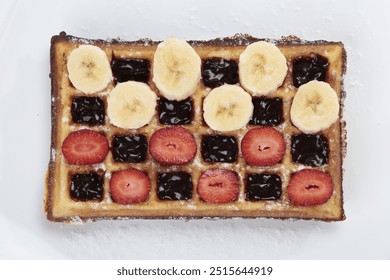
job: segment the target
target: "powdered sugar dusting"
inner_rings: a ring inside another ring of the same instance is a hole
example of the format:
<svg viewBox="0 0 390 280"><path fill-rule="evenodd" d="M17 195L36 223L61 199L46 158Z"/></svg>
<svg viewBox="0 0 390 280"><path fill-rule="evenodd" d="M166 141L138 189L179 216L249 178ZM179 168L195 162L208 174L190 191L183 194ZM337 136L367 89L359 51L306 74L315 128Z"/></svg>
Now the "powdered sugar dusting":
<svg viewBox="0 0 390 280"><path fill-rule="evenodd" d="M194 204L187 204L187 208L190 209L197 209L197 206Z"/></svg>
<svg viewBox="0 0 390 280"><path fill-rule="evenodd" d="M56 157L56 149L52 148L51 151L51 160L54 161L55 161Z"/></svg>
<svg viewBox="0 0 390 280"><path fill-rule="evenodd" d="M94 167L93 167L95 171L99 171L100 170L105 171L106 169L106 165L103 163L99 163L101 164L95 164Z"/></svg>

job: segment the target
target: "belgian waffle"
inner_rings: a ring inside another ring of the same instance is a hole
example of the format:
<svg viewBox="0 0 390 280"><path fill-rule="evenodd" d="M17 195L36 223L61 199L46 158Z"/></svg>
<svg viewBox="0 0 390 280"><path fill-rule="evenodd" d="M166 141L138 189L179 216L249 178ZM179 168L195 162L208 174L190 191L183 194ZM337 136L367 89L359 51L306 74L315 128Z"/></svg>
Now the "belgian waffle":
<svg viewBox="0 0 390 280"><path fill-rule="evenodd" d="M58 36L53 36L51 42L51 85L52 127L50 160L46 182L45 207L47 217L50 221L67 222L107 219L152 218L206 218L254 217L311 219L333 221L345 219L343 207L342 174L342 163L346 148L345 135L345 123L342 119L344 94L343 87L343 78L346 68L346 54L342 43L323 41L304 41L294 36L284 37L278 40L260 39L245 35L238 35L206 41L188 41L202 60L212 57L220 57L236 61L247 45L257 41L266 41L274 43L286 57L288 69L287 75L282 85L267 97L280 97L283 101L283 122L274 128L282 133L286 143L286 154L280 163L266 167L248 166L239 150L237 160L233 163L204 162L201 153L201 135L223 135L234 136L240 143L247 130L258 126L250 124L239 130L227 132L217 132L210 129L203 119L202 104L204 99L210 91L200 80L196 91L191 97L194 109L193 118L190 124L182 125L194 135L198 148L194 160L187 164L170 166L159 164L148 152L143 163L125 163L114 161L111 149L103 162L99 164L81 166L67 163L61 151L62 142L70 132L85 128L97 131L104 134L111 146L114 135L137 134L145 135L148 140L156 130L167 126L160 123L156 112L149 124L137 129L124 129L112 125L106 115L102 124L92 126L73 122L71 114L72 98L85 95L74 88L68 77L67 60L72 50L83 44L99 46L106 53L110 62L116 57L148 59L153 69L153 58L158 42L147 39L130 42L115 40L104 41L79 38L62 33ZM329 140L329 151L327 164L317 167L309 167L301 163L293 162L291 152L291 137L300 132L290 121L290 108L297 89L293 84L292 69L295 58L315 53L327 59L329 64L326 74L326 81L336 91L340 107L339 119L332 125L320 133ZM292 174L305 168L322 170L330 174L334 184L333 194L326 203L315 206L298 206L291 203L286 189ZM208 203L201 200L197 192L197 183L201 173L209 168L221 168L235 171L239 178L239 195L235 201L221 204ZM151 188L146 202L126 205L115 203L111 198L109 185L112 172L132 167L147 173L151 183ZM157 174L172 171L185 171L191 175L193 184L191 199L178 201L160 200L157 196ZM270 200L248 201L246 197L246 177L252 173L270 173L279 175L282 183L281 195L278 199ZM103 178L103 196L100 200L78 201L71 198L70 187L72 174L82 173L94 172ZM105 89L89 96L96 96L103 100L105 109L107 106L107 94L116 86L113 80ZM157 96L161 96L150 75L147 83Z"/></svg>

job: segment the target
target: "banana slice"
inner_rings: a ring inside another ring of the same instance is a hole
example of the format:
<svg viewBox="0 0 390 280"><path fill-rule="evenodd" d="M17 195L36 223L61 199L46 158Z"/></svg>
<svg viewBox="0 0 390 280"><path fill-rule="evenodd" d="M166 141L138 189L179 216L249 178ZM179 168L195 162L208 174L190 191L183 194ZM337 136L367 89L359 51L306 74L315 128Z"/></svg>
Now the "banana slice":
<svg viewBox="0 0 390 280"><path fill-rule="evenodd" d="M268 95L270 93L276 91L279 86L281 86L287 74L287 69L286 59L279 49L275 45L262 41L249 44L240 56L239 61L239 72L240 82L243 87L254 96Z"/></svg>
<svg viewBox="0 0 390 280"><path fill-rule="evenodd" d="M226 84L210 91L210 92L204 100L203 104L204 118L205 121L211 129L219 131L230 131L237 130L245 126L249 121L253 113L253 105L251 96L239 86Z"/></svg>
<svg viewBox="0 0 390 280"><path fill-rule="evenodd" d="M85 93L94 93L102 90L106 88L108 84L113 78L109 61L105 52L97 46L87 45L82 45L73 50L70 55L67 62L67 68L69 75L69 79L75 88Z"/></svg>
<svg viewBox="0 0 390 280"><path fill-rule="evenodd" d="M201 59L192 47L185 41L175 38L171 38L159 44L154 55L153 70L153 81L163 96L170 100L175 100L180 101L192 95L197 88L201 75Z"/></svg>
<svg viewBox="0 0 390 280"><path fill-rule="evenodd" d="M300 86L293 100L290 112L291 120L296 127L305 133L315 133L328 128L338 119L339 113L339 101L336 93L328 83L318 81L314 80Z"/></svg>
<svg viewBox="0 0 390 280"><path fill-rule="evenodd" d="M151 90L147 84L133 81L127 81L129 82L120 83L108 94L107 99L108 106L107 113L111 123L118 127L129 129L137 129L149 123L155 114L155 108L157 104L157 95Z"/></svg>

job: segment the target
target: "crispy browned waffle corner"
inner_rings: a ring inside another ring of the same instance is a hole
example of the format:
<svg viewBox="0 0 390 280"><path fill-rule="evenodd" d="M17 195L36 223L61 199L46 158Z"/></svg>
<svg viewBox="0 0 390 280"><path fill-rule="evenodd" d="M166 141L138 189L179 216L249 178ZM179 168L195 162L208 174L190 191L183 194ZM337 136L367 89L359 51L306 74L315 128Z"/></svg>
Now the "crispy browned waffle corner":
<svg viewBox="0 0 390 280"><path fill-rule="evenodd" d="M251 167L246 164L240 152L236 163L204 163L200 153L200 135L207 134L235 135L240 143L244 133L255 126L249 125L237 131L222 133L213 132L205 123L202 116L202 101L208 92L201 81L196 92L192 95L195 111L193 123L184 126L194 134L198 147L197 154L193 162L180 166L161 166L148 153L146 162L133 164L115 162L110 151L103 163L90 166L71 165L66 162L61 151L62 142L70 132L84 127L104 133L110 143L114 134L129 133L128 130L115 127L106 119L105 124L92 127L73 123L70 113L71 97L84 95L73 87L68 78L66 63L70 52L82 44L90 44L98 46L105 51L110 61L112 57L141 58L148 59L153 66L153 56L158 43L147 39L131 42L116 40L105 41L78 38L61 33L60 35L52 37L50 57L52 90L51 94L52 126L50 160L46 181L45 210L50 221L69 222L104 219L148 218L193 218L216 217L221 218L240 217L253 218L257 217L313 219L327 221L344 220L342 180L343 173L342 163L345 153L346 141L345 123L342 119L344 94L343 87L343 78L346 68L346 55L342 42L304 41L294 36L284 37L279 40L260 39L240 34L227 38L219 38L207 41L189 41L201 58L221 57L238 61L239 56L248 44L261 40L271 41L276 44L287 59L288 72L285 81L279 89L268 97L281 97L283 101L283 112L284 122L274 128L282 132L287 145L285 157L281 163L268 167ZM334 193L325 204L309 207L295 206L289 201L286 189L291 175L305 166L292 162L290 136L300 131L290 121L290 106L297 89L292 85L292 62L294 58L311 53L319 54L329 59L329 68L327 74L327 81L336 92L340 102L340 118L329 128L321 132L329 141L329 163L316 169L330 173L334 183ZM200 201L196 191L196 185L201 172L212 167L220 167L236 171L240 179L240 193L237 201L224 204L213 204ZM147 202L131 205L121 205L113 202L110 196L109 183L111 172L132 167L146 172L151 179L151 190ZM173 170L186 171L192 175L193 185L193 199L182 201L160 201L156 194L156 173ZM245 174L264 171L279 174L282 180L282 194L280 200L260 201L245 201ZM94 171L104 176L104 196L102 201L73 201L69 193L71 173ZM139 129L130 131L143 134L149 138L152 133L163 126L158 122L157 113L149 124ZM106 95L114 86L113 81L105 90L88 96L98 96L103 99L107 108ZM159 93L150 76L148 84L159 97Z"/></svg>

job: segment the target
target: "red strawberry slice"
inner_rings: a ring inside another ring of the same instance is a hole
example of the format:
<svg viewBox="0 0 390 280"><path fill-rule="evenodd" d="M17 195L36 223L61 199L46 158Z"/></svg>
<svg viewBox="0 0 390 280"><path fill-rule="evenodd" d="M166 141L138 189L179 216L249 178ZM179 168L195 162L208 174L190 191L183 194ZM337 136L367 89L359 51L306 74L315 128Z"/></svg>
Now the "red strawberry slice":
<svg viewBox="0 0 390 280"><path fill-rule="evenodd" d="M110 193L113 200L117 203L124 204L137 203L144 202L147 198L150 191L151 185L149 177L145 173L133 168L129 168L131 169L117 171L112 174L110 182Z"/></svg>
<svg viewBox="0 0 390 280"><path fill-rule="evenodd" d="M291 179L287 188L288 194L290 199L293 204L300 206L310 206L319 205L324 203L329 200L332 195L333 191L333 182L331 176L327 173L321 171L310 169L304 169L294 174Z"/></svg>
<svg viewBox="0 0 390 280"><path fill-rule="evenodd" d="M286 149L286 145L283 136L280 132L273 128L269 127L262 127L260 128L255 128L248 131L243 138L241 144L241 148L243 156L245 160L249 165L260 166L268 166L273 165L280 162L283 158L285 154Z"/></svg>
<svg viewBox="0 0 390 280"><path fill-rule="evenodd" d="M106 157L109 150L109 145L108 141L105 136L93 130L84 129L72 132L67 136L63 142L62 147L62 152L65 158L69 164L82 165L88 165L95 164L103 162Z"/></svg>
<svg viewBox="0 0 390 280"><path fill-rule="evenodd" d="M203 172L198 181L197 190L198 194L203 201L211 203L228 203L233 201L237 199L239 192L239 184L238 177L236 173L230 170L213 168L214 169L209 169Z"/></svg>
<svg viewBox="0 0 390 280"><path fill-rule="evenodd" d="M197 150L197 146L194 138L192 134L186 129L182 127L167 127L169 128L164 128L157 131L151 136L149 145L151 155L160 163L165 165L170 164L174 164L178 165L185 164L193 160L196 154Z"/></svg>

